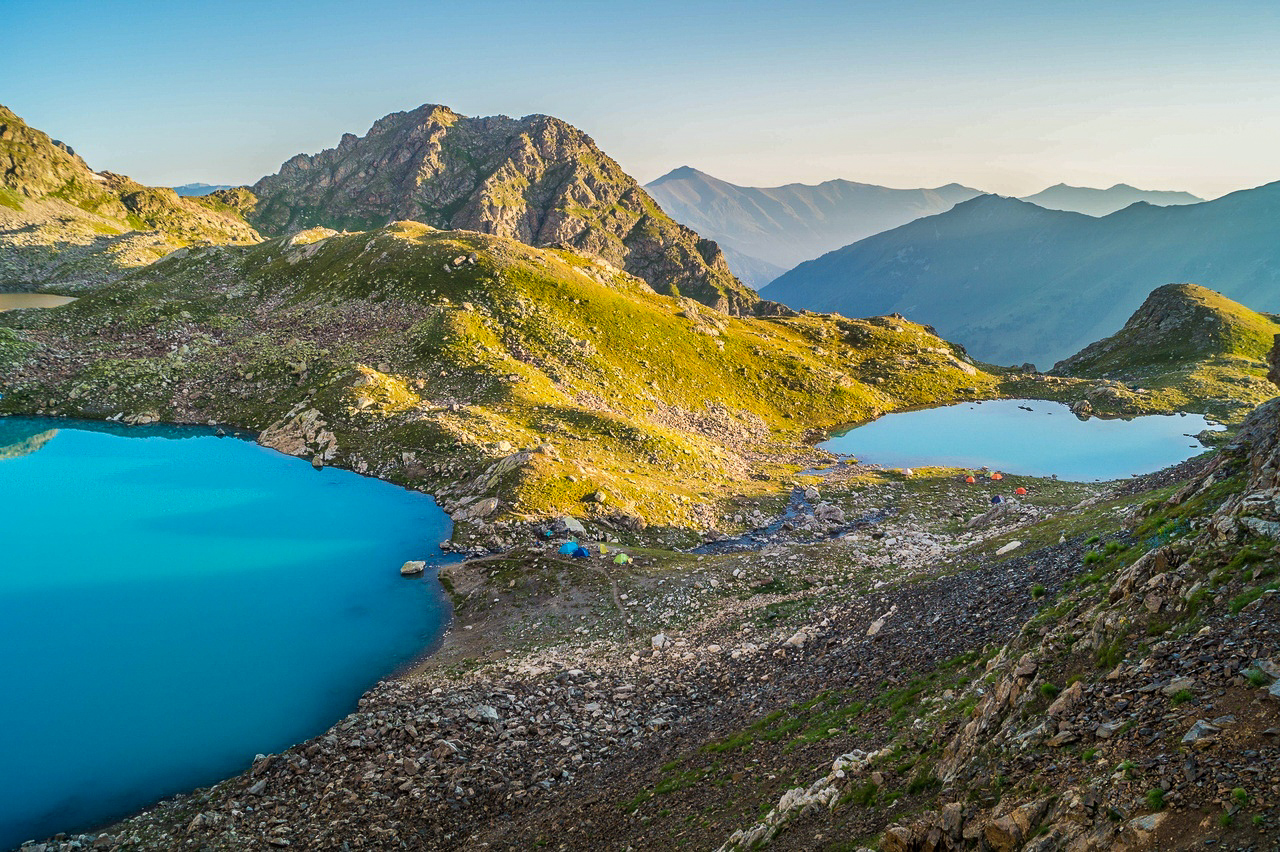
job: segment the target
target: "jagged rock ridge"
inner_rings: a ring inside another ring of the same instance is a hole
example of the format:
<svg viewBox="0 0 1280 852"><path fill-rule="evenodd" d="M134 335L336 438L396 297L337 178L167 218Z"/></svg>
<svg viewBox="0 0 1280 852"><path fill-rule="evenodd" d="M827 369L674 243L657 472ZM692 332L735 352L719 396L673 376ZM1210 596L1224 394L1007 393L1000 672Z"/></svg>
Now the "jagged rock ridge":
<svg viewBox="0 0 1280 852"><path fill-rule="evenodd" d="M582 131L554 117L536 114L517 119L501 116L466 118L443 106L430 104L379 119L363 138L346 133L337 147L312 155L301 154L285 162L277 174L262 178L253 188L261 203L250 219L266 233L283 234L314 226L362 230L400 220L413 220L440 228L469 230L512 238L536 247L564 247L596 256L643 279L661 293L678 293L732 313L750 313L760 299L733 277L718 246L671 220L642 189Z"/></svg>

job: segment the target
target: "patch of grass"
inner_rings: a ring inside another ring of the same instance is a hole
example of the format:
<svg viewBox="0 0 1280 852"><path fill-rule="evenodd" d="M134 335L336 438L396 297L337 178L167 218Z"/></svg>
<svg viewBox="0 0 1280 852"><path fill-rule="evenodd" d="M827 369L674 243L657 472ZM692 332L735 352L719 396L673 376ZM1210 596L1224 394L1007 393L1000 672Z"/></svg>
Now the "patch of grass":
<svg viewBox="0 0 1280 852"><path fill-rule="evenodd" d="M1244 807L1248 804L1249 798L1248 792L1244 788L1238 787L1231 790L1231 800L1240 807Z"/></svg>
<svg viewBox="0 0 1280 852"><path fill-rule="evenodd" d="M1051 701L1058 696L1061 691L1059 687L1054 684L1049 682L1045 682L1040 685L1039 690L1040 694L1046 699Z"/></svg>
<svg viewBox="0 0 1280 852"><path fill-rule="evenodd" d="M1112 669L1121 662L1124 656L1124 644L1122 638L1117 638L1099 647L1095 652L1095 663L1099 669Z"/></svg>
<svg viewBox="0 0 1280 852"><path fill-rule="evenodd" d="M1233 615L1238 614L1246 607L1263 596L1268 590L1273 590L1278 586L1275 582L1264 587L1260 587L1249 590L1239 595L1232 599L1229 605L1229 610Z"/></svg>
<svg viewBox="0 0 1280 852"><path fill-rule="evenodd" d="M1171 698L1171 704L1174 706L1179 706L1194 699L1194 694L1188 689L1183 689L1176 692Z"/></svg>
<svg viewBox="0 0 1280 852"><path fill-rule="evenodd" d="M4 187L0 187L0 206L6 207L20 212L23 208L20 195L14 191Z"/></svg>
<svg viewBox="0 0 1280 852"><path fill-rule="evenodd" d="M1148 807L1153 810L1162 810L1165 804L1164 798L1166 792L1160 788L1152 788L1146 795L1145 800Z"/></svg>
<svg viewBox="0 0 1280 852"><path fill-rule="evenodd" d="M916 795L924 792L941 788L942 782L930 771L925 771L915 776L909 783L907 787L907 793L910 795Z"/></svg>
<svg viewBox="0 0 1280 852"><path fill-rule="evenodd" d="M1091 565L1099 563L1103 561L1104 557L1099 551L1090 550L1084 554L1083 561L1083 565Z"/></svg>
<svg viewBox="0 0 1280 852"><path fill-rule="evenodd" d="M1230 813L1224 813L1219 816L1218 821L1218 826L1225 828L1231 827L1234 823L1234 816Z"/></svg>
<svg viewBox="0 0 1280 852"><path fill-rule="evenodd" d="M871 806L879 795L880 789L875 783L868 781L861 785L853 788L841 799L860 806L867 807Z"/></svg>
<svg viewBox="0 0 1280 852"><path fill-rule="evenodd" d="M1269 685L1271 679L1266 673L1255 667L1246 671L1245 676L1249 683L1255 687L1264 687Z"/></svg>
<svg viewBox="0 0 1280 852"><path fill-rule="evenodd" d="M1046 593L1046 589L1044 585L1036 582L1031 588L1031 595L1034 600L1040 600Z"/></svg>
<svg viewBox="0 0 1280 852"><path fill-rule="evenodd" d="M1085 540L1084 544L1087 546L1092 545L1098 543L1101 539L1100 535L1094 534Z"/></svg>

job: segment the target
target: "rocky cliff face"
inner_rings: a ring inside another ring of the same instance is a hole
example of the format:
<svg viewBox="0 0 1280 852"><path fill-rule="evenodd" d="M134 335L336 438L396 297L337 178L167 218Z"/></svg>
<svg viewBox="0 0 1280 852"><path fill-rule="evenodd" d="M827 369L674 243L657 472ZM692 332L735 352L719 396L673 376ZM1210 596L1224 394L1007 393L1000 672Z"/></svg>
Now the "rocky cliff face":
<svg viewBox="0 0 1280 852"><path fill-rule="evenodd" d="M537 247L566 247L598 257L643 279L661 293L679 293L731 313L750 313L759 299L732 276L717 244L670 220L634 180L577 128L550 116L468 118L440 105L425 105L409 112L391 114L377 121L364 137L345 134L337 147L312 155L299 154L252 188L261 201L251 220L266 233L282 234L314 226L362 230L400 220L414 220L439 228L470 230L512 238Z"/></svg>

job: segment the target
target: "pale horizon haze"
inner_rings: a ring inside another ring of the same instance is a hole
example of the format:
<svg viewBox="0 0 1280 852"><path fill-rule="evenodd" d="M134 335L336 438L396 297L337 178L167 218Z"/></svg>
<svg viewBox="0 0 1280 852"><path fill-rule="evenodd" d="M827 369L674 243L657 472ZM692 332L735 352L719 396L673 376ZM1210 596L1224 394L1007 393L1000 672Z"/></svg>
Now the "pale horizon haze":
<svg viewBox="0 0 1280 852"><path fill-rule="evenodd" d="M1280 7L1272 3L1103 2L1047 3L864 3L656 2L633 6L577 2L447 4L398 0L382 4L202 2L183 4L0 0L9 42L0 58L0 101L33 125L74 147L95 169L121 172L147 184L252 183L295 154L334 146L345 131L363 135L377 117L437 102L469 115L548 113L579 126L642 183L686 164L733 183L761 186L845 179L898 187L932 187L954 182L1005 195L1029 195L1057 182L1103 188L1122 182L1146 189L1184 190L1208 198L1280 179Z"/></svg>

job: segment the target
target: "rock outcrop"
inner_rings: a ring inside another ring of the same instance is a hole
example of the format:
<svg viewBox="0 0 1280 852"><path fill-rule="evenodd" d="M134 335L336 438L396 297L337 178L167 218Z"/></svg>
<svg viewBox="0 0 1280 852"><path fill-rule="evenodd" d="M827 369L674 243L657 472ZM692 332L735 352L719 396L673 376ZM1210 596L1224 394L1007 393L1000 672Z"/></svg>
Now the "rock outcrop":
<svg viewBox="0 0 1280 852"><path fill-rule="evenodd" d="M731 313L751 313L760 298L731 274L719 247L669 218L642 188L582 131L554 117L536 114L517 119L501 116L466 118L443 106L429 104L379 119L364 137L345 134L337 147L313 155L299 154L252 187L260 202L250 218L264 233L283 234L314 226L363 230L400 220L413 220L443 229L465 229L512 238L537 247L562 247L593 255L642 278L661 293L679 293Z"/></svg>

